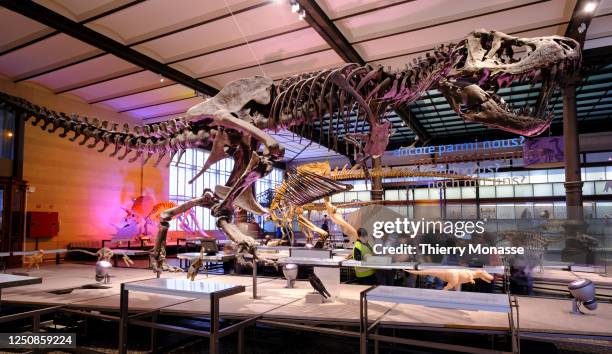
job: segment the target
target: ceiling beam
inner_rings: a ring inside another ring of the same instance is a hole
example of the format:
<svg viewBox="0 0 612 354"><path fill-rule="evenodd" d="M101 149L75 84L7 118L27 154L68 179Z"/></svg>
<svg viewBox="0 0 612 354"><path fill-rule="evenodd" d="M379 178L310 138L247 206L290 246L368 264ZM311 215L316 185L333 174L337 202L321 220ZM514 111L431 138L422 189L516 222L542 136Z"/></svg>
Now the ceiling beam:
<svg viewBox="0 0 612 354"><path fill-rule="evenodd" d="M145 1L147 0L135 0L126 3L117 7L111 9L97 14L87 18L78 23L85 24L96 20L113 14ZM13 47L0 52L0 56L4 55L17 50L34 44L38 42L56 35L60 33L60 32L56 30L52 30L52 31L23 43L17 45Z"/></svg>
<svg viewBox="0 0 612 354"><path fill-rule="evenodd" d="M361 65L366 64L363 59L344 36L338 29L316 2L315 0L297 0L297 2L306 13L305 20L330 46L345 62L357 63Z"/></svg>
<svg viewBox="0 0 612 354"><path fill-rule="evenodd" d="M431 136L424 127L418 118L413 114L408 105L404 104L395 109L395 111L400 118L415 134L418 138L421 144L426 144L431 138Z"/></svg>
<svg viewBox="0 0 612 354"><path fill-rule="evenodd" d="M239 43L211 50L207 50L194 54L165 62L166 65L170 65L197 58L242 46L246 46L246 43ZM108 79L102 79L98 82L86 83L80 83L73 86L65 88L60 91L54 92L57 94L66 92L98 84L99 83L127 76L122 74L118 74ZM265 40L303 30L310 27L307 24L306 26L268 35L255 39L249 41L249 44L251 44ZM120 94L118 95L114 95L111 99L119 98L128 95L132 95L129 93L124 95ZM234 69L234 71L243 70L252 66L242 67L243 68ZM96 99L96 103L107 100L108 99ZM201 77L196 77L197 80L206 78L206 75ZM301 54L303 55L313 54L313 52ZM288 57L281 60L289 59ZM260 65L266 64L264 62ZM133 46L131 44L127 46Z"/></svg>
<svg viewBox="0 0 612 354"><path fill-rule="evenodd" d="M193 78L179 71L149 57L93 30L32 1L12 0L0 0L0 5L8 9L46 25L102 50L107 52L138 66L151 71L171 80L202 93L209 95L215 95L219 90Z"/></svg>
<svg viewBox="0 0 612 354"><path fill-rule="evenodd" d="M164 33L158 34L125 44L128 47L132 47L181 32L210 23L224 19L233 15L229 12L222 15L204 20L196 23L190 24L184 27L180 27ZM72 65L78 64L86 61L95 59L108 53L102 53L94 53L87 56L76 62L68 63L58 66L53 66L27 73L14 80L16 82L24 81L56 71L63 69ZM249 11L257 8L271 4L274 0L268 0L250 6L233 11L234 15ZM84 24L113 13L115 12L108 12L79 23ZM165 63L167 65L173 64L187 59L174 59ZM119 11L126 7L125 6L117 9ZM54 31L54 34L60 33L60 31ZM141 0L138 2L147 1L145 0ZM299 28L304 30L305 27ZM219 52L220 49L214 50Z"/></svg>
<svg viewBox="0 0 612 354"><path fill-rule="evenodd" d="M321 129L312 125L305 127L304 134L301 134L302 127L294 127L291 132L299 136L302 136L322 146L338 153L342 155L348 156L350 152L345 143L338 141L337 145L335 148L333 139L329 137L325 131L328 129Z"/></svg>
<svg viewBox="0 0 612 354"><path fill-rule="evenodd" d="M579 42L580 45L583 46L586 36L588 28L595 13L600 4L600 0L578 0L575 6L569 23L565 32L565 36L573 39ZM587 11L587 5L592 7L591 11Z"/></svg>

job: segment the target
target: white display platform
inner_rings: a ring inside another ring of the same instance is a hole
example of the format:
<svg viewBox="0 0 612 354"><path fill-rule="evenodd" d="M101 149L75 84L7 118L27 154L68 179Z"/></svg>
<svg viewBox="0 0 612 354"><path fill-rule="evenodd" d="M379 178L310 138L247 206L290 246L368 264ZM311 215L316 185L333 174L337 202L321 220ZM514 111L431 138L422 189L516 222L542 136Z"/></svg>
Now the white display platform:
<svg viewBox="0 0 612 354"><path fill-rule="evenodd" d="M354 250L350 249L339 248L337 249L332 249L332 254L335 256L345 256L352 255L352 251Z"/></svg>
<svg viewBox="0 0 612 354"><path fill-rule="evenodd" d="M223 262L228 261L235 258L237 256L233 253L225 253L224 251L220 251L213 255L208 255L204 254L202 260L209 262ZM200 258L200 252L188 252L186 253L181 253L177 254L177 259L181 259L191 261L196 260Z"/></svg>
<svg viewBox="0 0 612 354"><path fill-rule="evenodd" d="M290 257L302 257L306 258L327 259L332 258L331 250L327 249L314 248L304 247L294 247L289 250Z"/></svg>
<svg viewBox="0 0 612 354"><path fill-rule="evenodd" d="M215 282L191 281L187 279L165 278L155 278L146 280L127 283L123 284L124 290L133 291L139 291L143 292L185 297L192 298L209 298L212 293L224 293L226 296L233 293L245 292L245 287L241 285L228 284Z"/></svg>
<svg viewBox="0 0 612 354"><path fill-rule="evenodd" d="M289 263L306 266L329 267L339 267L341 263L342 259L337 258L333 259L316 258L304 257L287 257L279 259L279 264L289 264Z"/></svg>
<svg viewBox="0 0 612 354"><path fill-rule="evenodd" d="M42 283L42 278L40 277L23 276L19 275L5 274L0 274L0 301L2 296L1 290L5 288L10 288L29 285Z"/></svg>
<svg viewBox="0 0 612 354"><path fill-rule="evenodd" d="M417 263L413 262L401 262L386 264L371 264L367 262L358 261L354 260L346 260L342 262L342 266L347 267L362 267L374 269L380 269L391 270L396 269L400 270L407 269L413 269Z"/></svg>
<svg viewBox="0 0 612 354"><path fill-rule="evenodd" d="M25 276L9 274L0 274L0 289L28 285L37 284L42 283L42 278L40 277Z"/></svg>
<svg viewBox="0 0 612 354"><path fill-rule="evenodd" d="M453 265L444 265L437 263L417 263L418 270L435 269L463 269L480 270L478 269L484 270L491 274L505 274L504 266L493 266L473 267L469 267Z"/></svg>
<svg viewBox="0 0 612 354"><path fill-rule="evenodd" d="M245 286L216 282L192 281L187 279L165 278L155 278L121 284L120 303L119 340L118 351L122 354L127 354L128 326L131 324L174 332L183 333L188 330L198 335L209 338L209 354L219 354L219 339L221 334L229 334L240 330L238 342L239 352L243 352L243 328L253 324L261 316L256 316L221 330L219 320L219 311L220 299L245 291ZM130 318L129 313L129 296L131 291L186 297L190 299L209 299L210 313L210 329L206 331L171 325L156 324L156 318L149 322ZM151 351L155 351L154 343Z"/></svg>
<svg viewBox="0 0 612 354"><path fill-rule="evenodd" d="M385 286L378 286L367 293L366 297L368 301L379 301L403 304L410 304L442 308L465 310L498 312L509 313L511 310L508 295L504 294L497 294L466 292L450 291L443 291L431 289L425 289Z"/></svg>

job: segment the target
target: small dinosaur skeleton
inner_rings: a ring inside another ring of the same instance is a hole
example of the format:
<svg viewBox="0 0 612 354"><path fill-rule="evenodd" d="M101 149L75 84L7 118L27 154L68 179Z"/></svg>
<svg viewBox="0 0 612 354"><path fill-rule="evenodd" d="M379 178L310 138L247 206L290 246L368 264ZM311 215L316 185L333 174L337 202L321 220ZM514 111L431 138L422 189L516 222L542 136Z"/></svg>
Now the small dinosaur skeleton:
<svg viewBox="0 0 612 354"><path fill-rule="evenodd" d="M407 272L412 274L433 276L439 278L447 283L443 290L448 290L452 289L457 291L461 291L461 284L466 283L474 284L476 279L481 279L488 283L489 283L493 280L493 276L484 270L456 269L428 269L426 270L404 270Z"/></svg>
<svg viewBox="0 0 612 354"><path fill-rule="evenodd" d="M250 186L258 179L270 172L274 163L283 160L284 148L266 132L287 129L337 150L342 143L353 149L353 161L364 166L368 158L380 156L384 153L391 134L391 123L384 118L391 110L415 101L426 91L435 88L440 89L455 111L465 120L479 122L492 127L528 136L538 135L550 125L553 115L546 109L548 99L563 74L570 74L578 68L581 56L579 44L572 39L556 36L532 38L517 38L495 31L475 30L459 43L442 46L398 72L390 72L370 65L346 64L340 67L302 74L274 82L272 78L258 76L236 80L227 84L219 93L188 110L185 116L159 123L131 128L125 123L120 130L119 124L53 111L33 104L21 98L0 94L0 101L19 112L26 119L34 118L32 124L52 133L61 128L60 138L73 133L69 140L83 139L78 143L92 149L102 144L98 151L102 152L113 144L113 156L133 162L140 160L145 164L154 154L158 156L156 166L168 154L170 162L179 151L178 161L187 148L202 148L210 150L210 155L194 180L204 173L211 165L225 158L235 159L234 167L225 186L205 190L202 196L161 213L159 230L151 256L152 267L158 273L164 270L179 270L167 264L165 245L170 219L196 206L209 208L217 219L217 227L240 246L239 250L254 253L255 239L244 234L232 222L235 206L259 215L268 211L256 203ZM494 92L516 81L531 81L541 79L543 93L532 111L525 108L514 111Z"/></svg>
<svg viewBox="0 0 612 354"><path fill-rule="evenodd" d="M45 254L44 250L40 249L39 249L36 254L27 256L23 256L23 265L27 272L29 272L31 268L35 266L38 269L40 269L39 265L43 263L44 254Z"/></svg>

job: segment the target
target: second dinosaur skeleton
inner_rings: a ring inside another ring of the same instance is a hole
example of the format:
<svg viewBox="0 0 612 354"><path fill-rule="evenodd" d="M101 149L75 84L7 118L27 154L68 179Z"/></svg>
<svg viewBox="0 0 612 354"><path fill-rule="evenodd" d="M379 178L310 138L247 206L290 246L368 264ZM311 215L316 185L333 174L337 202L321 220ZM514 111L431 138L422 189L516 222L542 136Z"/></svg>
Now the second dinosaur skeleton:
<svg viewBox="0 0 612 354"><path fill-rule="evenodd" d="M342 144L353 149L353 161L363 165L366 159L383 155L392 132L390 122L384 118L390 110L414 102L429 89L439 88L458 115L468 121L480 122L488 126L527 136L535 136L549 127L553 114L547 110L548 99L564 74L571 74L578 68L581 57L579 44L572 39L556 36L532 38L517 38L495 31L475 30L458 43L440 47L398 72L389 72L380 67L350 63L340 67L297 75L275 83L272 78L258 76L231 81L216 95L188 110L185 116L159 123L131 128L127 123L121 129L118 124L57 112L35 105L21 98L0 94L0 103L17 110L27 119L34 118L33 124L51 133L61 129L60 138L72 133L71 141L82 138L79 144L102 151L114 145L112 156L145 163L154 155L158 156L156 166L168 154L171 159L180 152L179 159L187 148L203 148L211 151L196 179L216 162L226 158L234 159L234 167L225 185L205 190L202 196L161 213L159 231L151 256L151 264L155 271L174 270L165 260L165 246L170 219L196 206L208 208L217 219L217 227L240 246L240 250L254 253L255 240L241 232L232 222L235 206L260 215L268 211L256 203L250 185L270 172L274 163L283 160L284 148L267 132L287 129L336 149ZM514 81L535 82L542 81L542 93L534 109L513 109L495 93L500 89L508 86ZM353 115L357 116L357 122L350 121Z"/></svg>
<svg viewBox="0 0 612 354"><path fill-rule="evenodd" d="M419 275L427 275L436 277L447 283L443 290L453 290L460 291L463 283L475 284L475 279L481 279L488 283L489 283L493 280L493 276L484 270L456 269L428 269L424 270L404 270L409 273Z"/></svg>
<svg viewBox="0 0 612 354"><path fill-rule="evenodd" d="M351 190L351 185L332 182L339 180L366 179L367 175L385 177L425 177L474 179L470 176L444 173L433 171L415 171L411 169L403 168L396 169L378 168L366 172L362 169L348 169L346 165L341 169L332 169L329 162L315 162L298 166L276 189L269 210L271 220L280 225L282 231L286 227L293 244L292 222L296 220L302 232L306 234L307 243L312 243L313 233L319 234L319 240L324 244L329 234L317 226L307 217L303 215L305 210L309 213L313 210L324 210L330 218L353 243L357 238L357 233L355 228L345 221L337 206L332 204L329 197L334 194ZM324 203L318 207L311 202L324 198ZM317 183L309 183L309 180L315 180ZM372 202L364 202L368 205Z"/></svg>
<svg viewBox="0 0 612 354"><path fill-rule="evenodd" d="M351 190L353 186L346 184L336 182L321 175L308 171L299 169L287 174L287 178L276 188L274 197L270 205L269 211L270 219L279 225L282 229L287 229L288 235L292 244L294 240L293 231L293 220L296 220L300 229L306 236L306 242L312 244L314 236L313 233L319 234L319 239L323 242L328 238L328 232L318 227L303 215L304 211L302 206L322 198L341 192Z"/></svg>

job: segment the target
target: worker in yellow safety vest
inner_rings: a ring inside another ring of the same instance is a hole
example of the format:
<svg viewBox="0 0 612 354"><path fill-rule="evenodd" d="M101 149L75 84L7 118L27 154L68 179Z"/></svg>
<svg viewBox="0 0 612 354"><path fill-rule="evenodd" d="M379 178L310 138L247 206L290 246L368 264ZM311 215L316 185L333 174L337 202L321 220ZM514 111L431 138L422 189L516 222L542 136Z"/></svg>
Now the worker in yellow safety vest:
<svg viewBox="0 0 612 354"><path fill-rule="evenodd" d="M355 243L352 254L354 260L359 261L365 260L366 256L373 253L371 246L367 242L367 231L363 228L359 228L357 232L358 238ZM355 267L355 271L358 283L367 285L371 285L376 284L376 270L374 269L362 267Z"/></svg>

